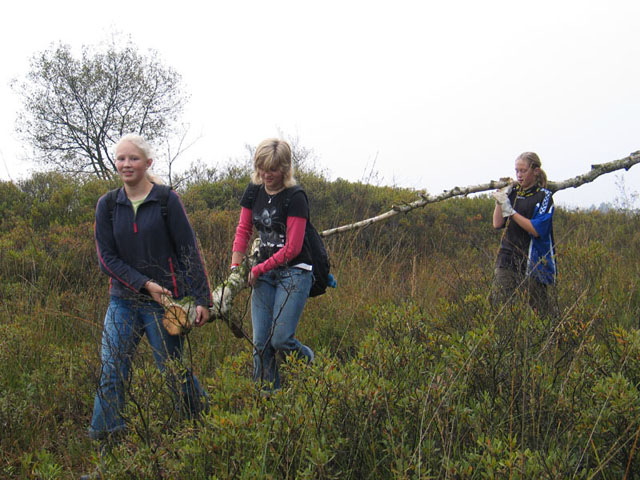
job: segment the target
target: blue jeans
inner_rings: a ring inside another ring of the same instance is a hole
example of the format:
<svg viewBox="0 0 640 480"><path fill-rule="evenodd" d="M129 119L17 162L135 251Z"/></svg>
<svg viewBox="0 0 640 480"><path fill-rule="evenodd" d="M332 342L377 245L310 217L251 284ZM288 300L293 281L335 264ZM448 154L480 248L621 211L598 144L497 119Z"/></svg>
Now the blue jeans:
<svg viewBox="0 0 640 480"><path fill-rule="evenodd" d="M102 340L101 363L102 367L100 381L94 402L93 416L89 430L90 437L94 439L103 439L126 430L125 420L122 415L125 403L124 398L125 389L130 381L132 358L143 335L146 334L156 363L160 371L164 373L167 360L181 359L184 336L170 336L161 323L163 308L157 302L126 299L112 296L105 316ZM183 378L169 380L169 386L176 395L179 388L182 394L176 396L184 401L183 406L188 416L197 415L206 405L206 395L201 388L196 378L189 370L185 370ZM182 387L175 387L179 383Z"/></svg>
<svg viewBox="0 0 640 480"><path fill-rule="evenodd" d="M254 350L254 381L264 383L276 389L280 388L280 381L276 357L276 352L280 351L285 354L297 353L312 361L314 356L313 351L294 337L297 326L308 297L312 282L312 272L297 268L279 268L261 275L254 286L251 302Z"/></svg>

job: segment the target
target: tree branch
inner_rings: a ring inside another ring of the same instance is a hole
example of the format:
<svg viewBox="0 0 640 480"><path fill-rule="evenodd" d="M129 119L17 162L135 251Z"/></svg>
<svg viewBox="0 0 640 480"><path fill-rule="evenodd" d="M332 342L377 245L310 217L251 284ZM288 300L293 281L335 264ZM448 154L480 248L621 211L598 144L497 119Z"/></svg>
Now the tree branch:
<svg viewBox="0 0 640 480"><path fill-rule="evenodd" d="M435 196L424 193L419 193L420 199L404 205L392 206L392 209L378 216L320 232L321 237L327 237L335 234L366 227L372 224L389 218L399 213L407 213L412 210L451 198L492 190L504 187L514 180L506 178L482 184L463 187L455 187ZM640 162L640 151L636 151L625 158L602 164L593 165L590 171L584 174L559 182L548 182L547 188L553 192L569 188L576 188L586 183L592 182L601 175L622 169L628 170L634 165Z"/></svg>
<svg viewBox="0 0 640 480"><path fill-rule="evenodd" d="M257 261L257 251L260 239L256 239L251 249L252 254L246 257L242 266L229 275L228 279L217 287L213 293L213 306L210 310L210 321L221 319L231 328L235 336L239 338L249 338L243 331L241 326L234 323L231 319L231 312L233 300L237 294L247 286L246 280L250 269ZM462 187L455 187L435 196L424 193L419 193L420 199L407 204L395 206L390 210L380 215L351 224L323 231L319 235L326 237L336 234L365 227L377 222L385 220L399 213L406 213L429 204L443 201L450 198L502 188L513 182L511 178L504 178L499 180L477 185ZM640 162L640 150L622 159L602 164L592 165L590 172L559 182L548 182L548 189L554 192L569 188L576 188L586 183L591 182L601 175L622 169L628 170L634 165ZM186 325L187 330L192 325Z"/></svg>

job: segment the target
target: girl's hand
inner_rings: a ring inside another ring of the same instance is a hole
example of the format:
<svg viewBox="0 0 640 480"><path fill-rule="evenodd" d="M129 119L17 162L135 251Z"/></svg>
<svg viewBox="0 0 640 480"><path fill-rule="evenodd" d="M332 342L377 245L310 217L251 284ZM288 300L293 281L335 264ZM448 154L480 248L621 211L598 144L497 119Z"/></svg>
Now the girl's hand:
<svg viewBox="0 0 640 480"><path fill-rule="evenodd" d="M198 328L199 327L203 325L208 321L210 314L209 308L205 306L198 305L196 308L196 315L195 324Z"/></svg>
<svg viewBox="0 0 640 480"><path fill-rule="evenodd" d="M504 202L508 200L508 196L506 192L504 192L501 190L497 190L492 193L492 195L495 200L496 205L500 205L504 203Z"/></svg>
<svg viewBox="0 0 640 480"><path fill-rule="evenodd" d="M254 286L256 282L258 277L254 275L252 271L249 272L248 280L248 284L252 287Z"/></svg>
<svg viewBox="0 0 640 480"><path fill-rule="evenodd" d="M149 280L144 284L144 288L149 292L154 301L160 304L163 304L162 297L165 296L172 298L172 295L170 291L153 281Z"/></svg>

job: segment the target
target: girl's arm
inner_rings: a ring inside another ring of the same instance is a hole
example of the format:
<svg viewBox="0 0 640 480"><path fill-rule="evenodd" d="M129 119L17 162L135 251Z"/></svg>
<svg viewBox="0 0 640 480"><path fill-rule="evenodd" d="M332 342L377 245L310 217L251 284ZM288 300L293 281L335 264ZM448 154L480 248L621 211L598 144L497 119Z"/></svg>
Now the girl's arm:
<svg viewBox="0 0 640 480"><path fill-rule="evenodd" d="M123 261L118 254L113 229L111 217L105 196L102 196L98 202L96 208L94 228L94 234L96 245L96 249L100 268L106 274L132 290L138 292L143 289L150 278L144 275Z"/></svg>
<svg viewBox="0 0 640 480"><path fill-rule="evenodd" d="M187 269L187 274L190 280L191 291L185 293L194 297L196 305L205 306L212 306L212 298L207 274L205 266L194 231L190 223L180 197L173 189L170 194L167 206L168 211L167 220L171 237L177 250L176 254L179 255Z"/></svg>
<svg viewBox="0 0 640 480"><path fill-rule="evenodd" d="M539 235L532 223L531 220L516 212L511 217L512 220L531 235L538 238Z"/></svg>
<svg viewBox="0 0 640 480"><path fill-rule="evenodd" d="M532 223L531 220L516 212L509 217L518 225L534 237L538 237L539 235ZM507 217L503 217L502 210L500 204L496 204L493 214L493 227L496 229L500 229L505 225Z"/></svg>
<svg viewBox="0 0 640 480"><path fill-rule="evenodd" d="M499 229L503 227L504 227L506 220L503 216L502 213L502 209L500 205L501 204L496 203L493 214L493 226L495 229Z"/></svg>
<svg viewBox="0 0 640 480"><path fill-rule="evenodd" d="M232 248L232 257L231 262L232 266L241 263L244 257L248 244L250 238L253 231L252 220L251 218L252 212L250 208L242 207L238 224L236 229L235 236Z"/></svg>
<svg viewBox="0 0 640 480"><path fill-rule="evenodd" d="M306 218L300 217L287 217L287 231L285 244L280 250L263 262L253 267L251 271L249 282L251 286L259 276L273 269L285 264L294 259L299 255L302 249L307 222Z"/></svg>

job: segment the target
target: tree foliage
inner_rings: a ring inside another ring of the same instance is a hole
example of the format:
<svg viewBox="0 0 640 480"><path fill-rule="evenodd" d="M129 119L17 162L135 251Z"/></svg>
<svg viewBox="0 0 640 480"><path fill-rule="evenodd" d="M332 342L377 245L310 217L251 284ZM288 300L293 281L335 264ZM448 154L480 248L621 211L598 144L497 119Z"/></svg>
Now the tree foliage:
<svg viewBox="0 0 640 480"><path fill-rule="evenodd" d="M17 130L24 140L34 148L39 162L63 171L93 173L101 177L110 177L115 168L110 147L125 133L138 133L151 140L167 135L169 129L182 111L187 98L181 89L181 77L174 69L164 66L153 49L142 55L130 40L123 42L114 37L111 42L93 47L84 46L79 57L74 55L70 46L62 44L32 56L30 70L22 81L14 81L13 86L22 99L23 109L18 115Z"/></svg>

